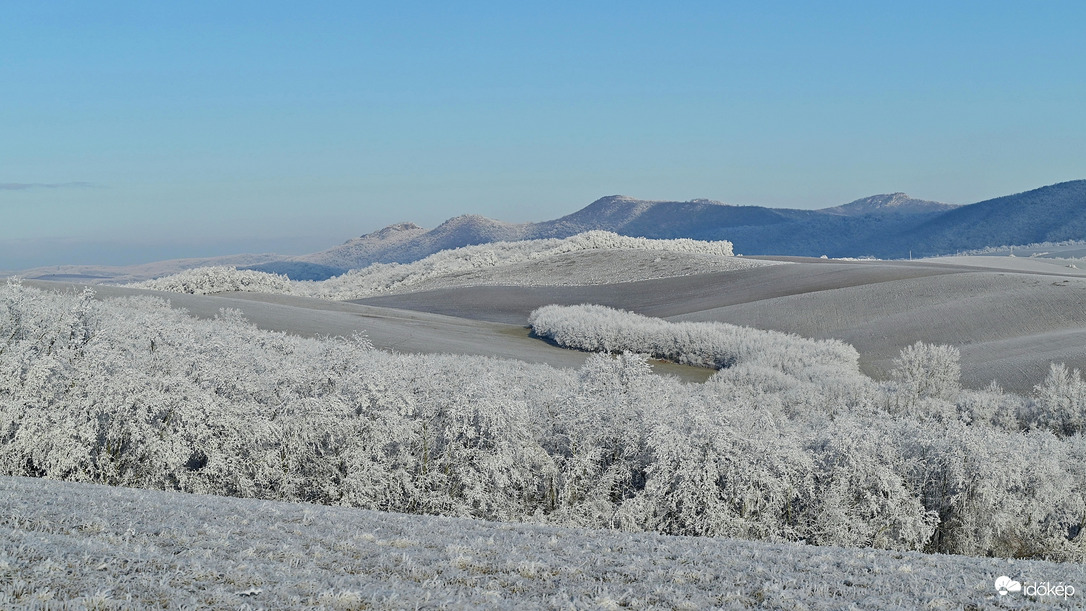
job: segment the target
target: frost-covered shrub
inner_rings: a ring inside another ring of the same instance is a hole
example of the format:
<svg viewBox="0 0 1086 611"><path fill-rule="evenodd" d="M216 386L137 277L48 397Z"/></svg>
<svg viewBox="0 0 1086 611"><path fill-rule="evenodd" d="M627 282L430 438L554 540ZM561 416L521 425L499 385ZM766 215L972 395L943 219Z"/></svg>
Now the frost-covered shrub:
<svg viewBox="0 0 1086 611"><path fill-rule="evenodd" d="M628 353L615 358L599 354L590 357L578 374L575 390L549 414L552 423L545 446L554 458L556 470L549 486L549 504L558 518L565 522L582 526L642 528L623 519L617 512L623 503L640 492L644 486L645 470L649 463L645 424L645 398L649 396L665 396L674 383L659 384L643 357Z"/></svg>
<svg viewBox="0 0 1086 611"><path fill-rule="evenodd" d="M888 430L859 419L850 419L823 430L810 444L809 449L816 457L815 494L805 515L808 522L804 525L809 541L816 544L872 547L884 549L922 549L930 539L939 520L937 513L925 507L916 488L906 478L905 458Z"/></svg>
<svg viewBox="0 0 1086 611"><path fill-rule="evenodd" d="M186 270L173 275L137 283L131 286L153 290L193 294L210 294L237 291L289 294L293 292L292 283L285 275L249 270L242 270L229 266L209 266Z"/></svg>
<svg viewBox="0 0 1086 611"><path fill-rule="evenodd" d="M621 510L630 520L668 534L722 536L758 539L800 539L798 502L811 494L811 458L799 448L797 436L789 433L787 423L779 421L771 410L758 408L757 404L744 402L730 407L683 406L652 419L648 443L653 458L646 471L647 479L644 492Z"/></svg>
<svg viewBox="0 0 1086 611"><path fill-rule="evenodd" d="M700 385L650 375L644 357L595 355L579 370L469 356L392 354L375 350L363 338L305 338L260 330L227 309L214 320L197 320L152 297L96 300L92 294L53 294L10 283L0 288L0 473L222 495L348 505L381 510L537 521L680 534L719 535L987 555L1031 556L1080 561L1086 558L1085 443L1083 435L988 426L1024 400L1004 399L1009 407L985 411L983 394L962 393L957 416L936 422L925 414L888 414L883 407L896 391L847 369L835 375L832 358L806 368L789 365L796 357L742 360ZM756 355L789 344L751 342L738 353Z"/></svg>
<svg viewBox="0 0 1086 611"><path fill-rule="evenodd" d="M858 372L858 354L853 347L836 340L811 340L780 332L760 330L723 323L680 322L676 323L597 305L560 306L550 305L534 310L529 317L529 322L535 334L553 341L561 346L590 351L616 352L629 351L646 353L654 357L690 365L722 369L741 363L759 364L794 376L812 368L828 367L845 374Z"/></svg>
<svg viewBox="0 0 1086 611"><path fill-rule="evenodd" d="M1026 416L1029 404L1027 399L1017 394L1007 393L993 380L987 388L980 390L962 390L959 394L957 405L958 412L963 421L967 423L986 424L1010 431L1016 431L1022 428L1021 423Z"/></svg>
<svg viewBox="0 0 1086 611"><path fill-rule="evenodd" d="M924 505L939 515L939 522L926 549L943 553L1013 557L1041 557L1083 560L1086 556L1086 541L1079 535L1086 516L1086 500L1079 491L1084 482L1081 464L1073 467L1070 457L1083 455L1082 437L1063 443L1048 432L1032 432L1009 435L991 428L952 423L944 435L932 435L915 423L903 423L900 440L911 463L913 486L920 490Z"/></svg>
<svg viewBox="0 0 1086 611"><path fill-rule="evenodd" d="M919 341L901 350L899 357L895 359L891 377L899 386L899 390L910 403L916 400L933 398L951 402L956 400L961 389L960 354L957 348L951 346L928 344Z"/></svg>
<svg viewBox="0 0 1086 611"><path fill-rule="evenodd" d="M553 463L534 434L527 399L520 390L501 387L497 376L485 374L487 370L503 371L505 363L484 358L465 363L457 357L436 357L441 365L428 371L412 371L412 393L425 400L416 401L415 415L419 436L412 450L416 467L416 485L421 487L422 504L411 510L450 515L482 515L495 519L512 520L529 514L540 505L546 492L544 474L554 471Z"/></svg>
<svg viewBox="0 0 1086 611"><path fill-rule="evenodd" d="M560 240L545 242L553 245L548 253L561 253L601 249L629 249L663 251L698 254L709 254L721 256L730 256L734 255L732 243L726 240L716 241L702 241L685 238L671 239L654 239L624 236L608 231L592 230Z"/></svg>
<svg viewBox="0 0 1086 611"><path fill-rule="evenodd" d="M1036 386L1034 390L1035 407L1030 414L1031 425L1050 430L1060 435L1086 434L1086 384L1078 369L1070 370L1063 363L1052 363L1046 379Z"/></svg>

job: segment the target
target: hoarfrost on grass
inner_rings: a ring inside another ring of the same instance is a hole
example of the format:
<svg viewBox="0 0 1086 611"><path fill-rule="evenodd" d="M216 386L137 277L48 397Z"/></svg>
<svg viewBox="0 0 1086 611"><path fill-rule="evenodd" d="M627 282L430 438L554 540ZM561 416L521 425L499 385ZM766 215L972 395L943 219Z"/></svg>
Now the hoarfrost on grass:
<svg viewBox="0 0 1086 611"><path fill-rule="evenodd" d="M40 608L281 608L354 609L444 608L451 609L594 608L613 605L649 609L767 608L859 609L1078 608L1086 585L1086 567L1080 564L982 558L705 538L679 537L527 524L511 525L484 521L172 493L0 476L0 526L5 534L0 550L0 607L13 610ZM1024 584L1048 582L1076 587L1074 596L998 595L994 581L1005 574ZM80 527L88 519L104 527L89 533Z"/></svg>

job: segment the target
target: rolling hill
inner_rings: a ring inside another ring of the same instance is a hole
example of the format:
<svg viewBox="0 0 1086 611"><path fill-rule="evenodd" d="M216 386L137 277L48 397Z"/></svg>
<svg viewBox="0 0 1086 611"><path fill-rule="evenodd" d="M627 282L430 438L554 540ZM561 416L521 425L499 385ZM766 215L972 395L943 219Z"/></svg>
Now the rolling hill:
<svg viewBox="0 0 1086 611"><path fill-rule="evenodd" d="M1007 390L1028 394L1044 377L1053 361L1086 371L1086 357L1082 350L1086 312L1086 273L1053 259L973 256L937 260L852 262L801 258L792 264L725 271L706 271L694 275L591 286L538 286L512 282L507 273L505 286L420 287L418 292L359 299L356 304L513 325L522 324L533 309L550 304L598 304L674 321L715 321L798 334L803 337L842 340L858 348L862 370L878 378L886 378L900 350L916 341L956 345L961 351L962 382L969 388L982 388L994 379Z"/></svg>

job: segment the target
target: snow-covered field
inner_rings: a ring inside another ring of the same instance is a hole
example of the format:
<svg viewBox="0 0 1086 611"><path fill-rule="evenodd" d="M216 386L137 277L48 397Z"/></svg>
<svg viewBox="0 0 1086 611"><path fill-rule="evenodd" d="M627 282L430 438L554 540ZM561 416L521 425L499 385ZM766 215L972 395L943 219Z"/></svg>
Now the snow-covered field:
<svg viewBox="0 0 1086 611"><path fill-rule="evenodd" d="M142 609L146 608L503 609L748 609L894 609L1082 608L1086 603L1086 565L982 558L605 531L378 512L356 509L139 490L0 476L0 608ZM1000 597L994 582L1004 574L1028 587L1046 583L1063 594L1032 595L1014 591Z"/></svg>
<svg viewBox="0 0 1086 611"><path fill-rule="evenodd" d="M1037 259L977 256L952 259L849 262L791 258L793 264L597 286L541 287L475 287L449 288L361 299L359 304L406 309L511 324L522 324L532 310L550 304L599 304L675 321L720 322L797 334L805 337L846 341L859 351L861 367L870 375L886 377L900 349L916 341L954 345L961 350L963 382L970 388L983 388L995 379L1005 389L1027 394L1046 374L1051 361L1086 370L1086 270L1076 269Z"/></svg>

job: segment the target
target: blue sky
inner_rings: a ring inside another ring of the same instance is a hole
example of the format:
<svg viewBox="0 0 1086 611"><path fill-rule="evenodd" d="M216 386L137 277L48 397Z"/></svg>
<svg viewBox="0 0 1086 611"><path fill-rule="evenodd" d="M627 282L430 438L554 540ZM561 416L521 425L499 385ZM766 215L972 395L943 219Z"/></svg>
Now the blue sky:
<svg viewBox="0 0 1086 611"><path fill-rule="evenodd" d="M401 220L432 226L456 214L476 213L508 221L544 220L567 214L604 195L623 194L646 199L708 198L733 203L820 209L885 191L962 204L1086 176L1086 45L1081 40L1086 4L1079 2L706 2L538 3L34 2L15 0L0 16L0 270L63 263L112 263L251 251L301 252L321 249Z"/></svg>

